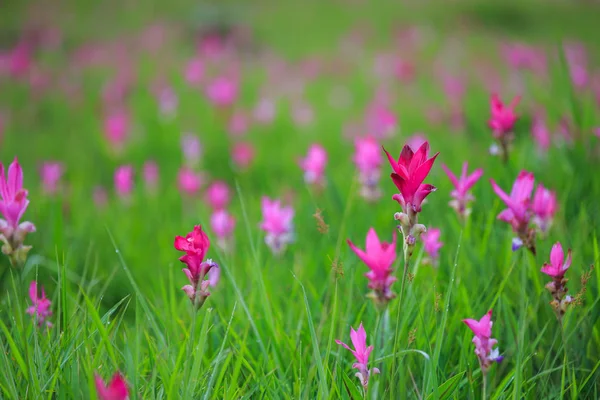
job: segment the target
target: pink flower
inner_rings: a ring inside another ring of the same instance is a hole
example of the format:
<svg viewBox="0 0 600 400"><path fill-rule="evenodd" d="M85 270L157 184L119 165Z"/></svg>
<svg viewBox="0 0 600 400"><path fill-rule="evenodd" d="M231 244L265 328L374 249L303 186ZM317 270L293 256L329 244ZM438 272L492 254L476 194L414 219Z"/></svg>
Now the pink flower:
<svg viewBox="0 0 600 400"><path fill-rule="evenodd" d="M427 177L439 152L432 157L428 159L429 143L425 141L415 153L408 145L405 145L397 161L384 149L387 156L388 160L394 171L391 175L393 182L400 191L400 193L393 196L394 200L398 201L406 214L410 211L416 213L421 211L421 206L422 202L430 193L436 189L433 185L423 184L424 179Z"/></svg>
<svg viewBox="0 0 600 400"><path fill-rule="evenodd" d="M544 263L541 272L553 278L563 278L566 272L571 265L572 260L571 249L569 249L566 260L564 254L562 246L559 241L553 245L551 250L550 259L550 264Z"/></svg>
<svg viewBox="0 0 600 400"><path fill-rule="evenodd" d="M275 102L271 99L267 97L262 97L258 102L253 110L253 116L256 121L261 124L266 125L272 122L275 118L276 110Z"/></svg>
<svg viewBox="0 0 600 400"><path fill-rule="evenodd" d="M492 362L501 362L504 357L499 355L499 349L492 349L497 343L496 339L491 338L491 331L493 323L491 320L492 310L491 310L478 321L471 319L464 319L463 322L471 329L475 336L472 341L475 345L475 353L478 357L481 369L483 374L486 375Z"/></svg>
<svg viewBox="0 0 600 400"><path fill-rule="evenodd" d="M455 189L450 194L453 199L449 203L452 208L463 218L469 215L471 211L467 204L474 199L470 191L474 184L480 179L483 174L483 170L481 168L474 171L471 175L467 175L468 167L468 162L464 162L462 168L461 174L459 178L456 177L446 165L442 164L442 168L447 174Z"/></svg>
<svg viewBox="0 0 600 400"><path fill-rule="evenodd" d="M190 60L186 66L185 73L185 78L186 82L192 86L196 86L202 83L204 76L204 66L203 61L197 57Z"/></svg>
<svg viewBox="0 0 600 400"><path fill-rule="evenodd" d="M378 374L380 371L376 368L368 369L368 361L370 354L373 350L373 346L367 346L366 343L367 336L361 321L357 332L351 327L350 336L354 349L351 348L346 344L339 340L334 341L339 345L341 345L347 350L351 351L357 362L352 365L352 368L359 369L356 375L359 379L363 388L367 389L369 380L371 374Z"/></svg>
<svg viewBox="0 0 600 400"><path fill-rule="evenodd" d="M143 177L146 188L150 191L155 191L157 187L159 178L159 169L157 163L154 161L146 161L143 166Z"/></svg>
<svg viewBox="0 0 600 400"><path fill-rule="evenodd" d="M129 400L129 390L126 382L119 372L116 372L113 376L107 387L101 377L97 374L95 374L95 382L97 394L99 400Z"/></svg>
<svg viewBox="0 0 600 400"><path fill-rule="evenodd" d="M118 195L122 198L126 198L130 196L133 190L134 182L133 183L134 171L132 165L124 165L117 168L114 175L114 181L115 189Z"/></svg>
<svg viewBox="0 0 600 400"><path fill-rule="evenodd" d="M254 146L252 144L245 142L238 142L233 145L232 151L232 160L237 167L241 169L247 169L253 161L255 154Z"/></svg>
<svg viewBox="0 0 600 400"><path fill-rule="evenodd" d="M119 150L123 147L129 131L129 117L125 110L119 109L110 113L105 117L104 124L104 132L106 138L113 149Z"/></svg>
<svg viewBox="0 0 600 400"><path fill-rule="evenodd" d="M349 240L347 241L350 247L365 264L371 270L365 274L369 281L368 287L374 290L374 298L378 303L385 304L395 296L391 290L391 286L397 279L392 274L392 266L396 258L396 234L394 231L392 243L380 242L376 232L372 227L367 233L365 251L358 248Z"/></svg>
<svg viewBox="0 0 600 400"><path fill-rule="evenodd" d="M195 172L187 167L182 167L179 171L177 177L178 186L180 191L185 194L191 196L197 194L201 187L203 183L203 178L202 174Z"/></svg>
<svg viewBox="0 0 600 400"><path fill-rule="evenodd" d="M22 39L9 54L9 71L13 77L22 77L27 75L30 70L33 63L32 54L32 46Z"/></svg>
<svg viewBox="0 0 600 400"><path fill-rule="evenodd" d="M51 301L47 298L43 286L41 289L41 297L38 297L38 289L36 281L32 281L29 288L29 295L32 302L32 306L28 307L26 311L28 314L35 318L36 323L40 329L44 324L48 327L52 326L51 322L46 320L52 315L51 306Z"/></svg>
<svg viewBox="0 0 600 400"><path fill-rule="evenodd" d="M505 106L496 93L491 96L491 117L488 123L490 127L493 131L494 137L499 138L513 131L514 125L518 118L514 110L520 101L520 97L515 97L509 106Z"/></svg>
<svg viewBox="0 0 600 400"><path fill-rule="evenodd" d="M458 76L454 76L446 74L442 77L443 87L445 94L452 103L461 103L464 97L465 91L466 91L465 84L462 78Z"/></svg>
<svg viewBox="0 0 600 400"><path fill-rule="evenodd" d="M378 103L372 103L367 109L365 119L366 130L378 138L386 138L391 136L398 130L398 123L396 115L387 107Z"/></svg>
<svg viewBox="0 0 600 400"><path fill-rule="evenodd" d="M543 116L539 113L534 116L531 131L532 136L537 146L541 151L546 152L550 146L551 141L550 134Z"/></svg>
<svg viewBox="0 0 600 400"><path fill-rule="evenodd" d="M230 201L230 191L228 186L225 182L221 181L214 181L206 190L206 199L209 205L212 209L216 211L226 208Z"/></svg>
<svg viewBox="0 0 600 400"><path fill-rule="evenodd" d="M57 162L44 162L40 170L43 191L47 194L53 194L57 192L60 179L63 173L63 167L61 163Z"/></svg>
<svg viewBox="0 0 600 400"><path fill-rule="evenodd" d="M534 195L532 206L532 210L534 214L533 220L542 233L546 233L551 225L558 206L555 192L552 191L539 184Z"/></svg>
<svg viewBox="0 0 600 400"><path fill-rule="evenodd" d="M321 186L325 184L325 178L324 174L327 161L327 152L320 144L312 144L309 149L306 157L300 161L300 165L304 172L304 179L306 184L313 184Z"/></svg>
<svg viewBox="0 0 600 400"><path fill-rule="evenodd" d="M443 245L443 242L440 241L441 231L437 228L428 228L426 232L421 235L424 245L424 249L427 254L431 260L431 262L435 264L435 263L439 257L439 251Z"/></svg>
<svg viewBox="0 0 600 400"><path fill-rule="evenodd" d="M176 114L179 102L179 99L175 91L169 86L164 86L159 88L156 95L160 112L162 116L171 117Z"/></svg>
<svg viewBox="0 0 600 400"><path fill-rule="evenodd" d="M245 114L241 112L237 111L238 112L234 112L229 121L228 130L231 135L236 136L241 136L245 134L248 130L249 126L248 120Z"/></svg>
<svg viewBox="0 0 600 400"><path fill-rule="evenodd" d="M588 58L587 51L583 45L579 43L569 43L564 46L565 56L567 61L572 82L575 87L579 89L585 88L589 82L588 63Z"/></svg>
<svg viewBox="0 0 600 400"><path fill-rule="evenodd" d="M211 228L219 240L223 243L230 238L234 230L236 221L235 218L224 209L220 209L213 212L210 219Z"/></svg>
<svg viewBox="0 0 600 400"><path fill-rule="evenodd" d="M262 197L261 202L262 216L263 218L259 225L260 229L266 232L265 242L274 254L280 254L284 249L287 244L293 242L293 226L292 222L294 215L294 211L292 207L288 206L282 207L280 200L272 200L267 197Z"/></svg>
<svg viewBox="0 0 600 400"><path fill-rule="evenodd" d="M382 158L379 145L376 139L371 136L360 138L356 138L355 143L355 151L353 160L359 171L359 180L361 184L361 194L366 200L375 201L381 196L381 190L379 189L380 169L382 162Z"/></svg>
<svg viewBox="0 0 600 400"><path fill-rule="evenodd" d="M225 76L221 76L209 82L206 88L206 95L211 102L217 107L222 108L231 106L236 101L238 94L238 80Z"/></svg>
<svg viewBox="0 0 600 400"><path fill-rule="evenodd" d="M427 141L426 137L422 134L419 133L415 133L406 140L406 143L410 148L413 152L415 152Z"/></svg>
<svg viewBox="0 0 600 400"><path fill-rule="evenodd" d="M182 270L191 284L183 286L182 290L187 294L195 308L200 309L210 294L207 287L216 285L220 273L216 273L211 279L208 274L213 268L218 269L218 265L210 259L203 260L210 246L210 240L203 231L201 226L195 226L193 231L187 234L185 238L180 236L175 236L174 247L179 251L184 251L186 254L178 259L188 267ZM205 280L206 277L210 278Z"/></svg>
<svg viewBox="0 0 600 400"><path fill-rule="evenodd" d="M202 146L199 139L195 134L191 133L187 133L182 136L181 141L181 146L185 162L187 166L192 167L196 167L199 163L200 159L202 155Z"/></svg>
<svg viewBox="0 0 600 400"><path fill-rule="evenodd" d="M529 224L531 217L530 207L531 197L534 185L534 178L533 173L525 171L521 171L513 185L510 196L508 195L497 185L493 179L490 180L495 192L508 207L498 215L498 219L511 224L514 232L518 234L526 234L527 228Z"/></svg>

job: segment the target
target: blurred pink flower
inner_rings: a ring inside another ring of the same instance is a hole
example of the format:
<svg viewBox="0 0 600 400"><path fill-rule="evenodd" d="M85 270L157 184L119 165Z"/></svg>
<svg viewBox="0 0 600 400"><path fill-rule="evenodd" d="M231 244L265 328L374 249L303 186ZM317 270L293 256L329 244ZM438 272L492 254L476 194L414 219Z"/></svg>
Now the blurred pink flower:
<svg viewBox="0 0 600 400"><path fill-rule="evenodd" d="M379 187L379 183L381 172L381 165L383 161L379 144L375 138L371 136L359 137L355 139L355 152L353 156L353 160L359 172L359 180L361 184L361 195L366 199L370 201L376 201L381 195L381 191Z"/></svg>
<svg viewBox="0 0 600 400"><path fill-rule="evenodd" d="M532 210L534 214L533 221L544 235L551 226L553 219L558 207L558 204L556 198L556 193L546 188L541 184L539 184L533 197Z"/></svg>
<svg viewBox="0 0 600 400"><path fill-rule="evenodd" d="M249 127L249 122L247 117L244 113L240 111L234 112L229 121L228 128L229 133L234 136L242 136L248 131Z"/></svg>
<svg viewBox="0 0 600 400"><path fill-rule="evenodd" d="M201 58L195 57L188 62L186 66L185 73L185 79L188 84L192 86L197 86L201 84L204 78L204 64Z"/></svg>
<svg viewBox="0 0 600 400"><path fill-rule="evenodd" d="M582 89L586 87L590 80L588 69L588 56L587 51L583 44L579 43L567 43L564 47L564 53L568 65L572 83L578 89Z"/></svg>
<svg viewBox="0 0 600 400"><path fill-rule="evenodd" d="M218 242L222 248L227 248L227 243L231 236L234 230L236 222L235 218L225 209L221 209L213 212L210 219L211 228L215 234L217 238Z"/></svg>
<svg viewBox="0 0 600 400"><path fill-rule="evenodd" d="M547 127L546 122L544 116L540 113L534 114L533 121L531 131L532 136L539 150L545 152L549 149L551 142L550 133Z"/></svg>
<svg viewBox="0 0 600 400"><path fill-rule="evenodd" d="M93 192L93 196L92 194L94 204L98 208L102 208L107 205L108 200L108 196L107 192L105 188L101 186L95 186Z"/></svg>
<svg viewBox="0 0 600 400"><path fill-rule="evenodd" d="M569 268L571 266L572 260L571 250L569 248L566 260L564 254L562 246L559 241L553 245L550 256L550 264L544 263L541 272L553 278L563 278L566 272Z"/></svg>
<svg viewBox="0 0 600 400"><path fill-rule="evenodd" d="M180 192L189 196L192 196L198 193L202 186L204 180L202 174L194 172L193 170L187 167L182 167L179 171L177 177L177 181Z"/></svg>
<svg viewBox="0 0 600 400"><path fill-rule="evenodd" d="M95 382L97 394L99 400L129 400L129 390L126 382L119 372L118 372L113 375L111 380L106 387L101 377L97 374L95 374Z"/></svg>
<svg viewBox="0 0 600 400"><path fill-rule="evenodd" d="M33 50L31 45L22 39L12 50L9 54L9 70L10 74L14 77L25 77L28 73L33 65L32 52Z"/></svg>
<svg viewBox="0 0 600 400"><path fill-rule="evenodd" d="M199 139L195 134L191 133L185 133L181 139L181 145L182 151L184 158L185 164L190 167L197 167L200 161L202 154L203 149L201 143Z"/></svg>
<svg viewBox="0 0 600 400"><path fill-rule="evenodd" d="M465 319L463 321L471 330L474 334L473 342L475 345L475 353L478 357L481 369L483 374L486 375L492 362L500 363L504 357L500 356L498 348L494 349L493 348L497 343L496 339L491 338L491 331L493 323L491 320L492 309L479 320Z"/></svg>
<svg viewBox="0 0 600 400"><path fill-rule="evenodd" d="M276 106L275 101L268 97L261 97L255 106L253 110L253 116L254 120L263 125L270 124L274 120L276 112Z"/></svg>
<svg viewBox="0 0 600 400"><path fill-rule="evenodd" d="M328 157L326 149L319 144L314 144L309 147L306 157L300 160L300 165L304 172L304 180L306 184L312 185L323 186L325 183L325 175L324 175Z"/></svg>
<svg viewBox="0 0 600 400"><path fill-rule="evenodd" d="M520 97L515 97L509 105L504 105L496 93L491 95L491 116L488 122L489 126L492 130L495 138L500 138L512 132L518 117L514 110L520 101Z"/></svg>
<svg viewBox="0 0 600 400"><path fill-rule="evenodd" d="M215 181L210 184L206 190L206 200L209 205L214 211L221 210L227 207L230 201L230 191L229 187L226 182L222 181Z"/></svg>
<svg viewBox="0 0 600 400"><path fill-rule="evenodd" d="M63 174L63 165L59 162L54 162L50 161L42 164L40 171L42 186L43 191L47 194L55 194L58 190L58 186L61 178Z"/></svg>
<svg viewBox="0 0 600 400"><path fill-rule="evenodd" d="M444 243L440 241L441 232L439 228L428 228L426 232L421 235L424 245L424 249L427 254L433 265L436 265L439 257L439 251L442 247Z"/></svg>
<svg viewBox="0 0 600 400"><path fill-rule="evenodd" d="M210 81L206 87L206 96L213 105L220 108L224 108L232 106L237 99L238 93L238 88L239 84L237 79L235 78L225 76L221 76Z"/></svg>
<svg viewBox="0 0 600 400"><path fill-rule="evenodd" d="M129 117L127 113L124 109L117 109L109 113L104 120L104 134L110 146L116 150L120 150L124 145L130 129Z"/></svg>
<svg viewBox="0 0 600 400"><path fill-rule="evenodd" d="M170 117L175 115L177 111L179 102L178 96L171 86L164 86L159 88L156 94L156 96L161 116Z"/></svg>
<svg viewBox="0 0 600 400"><path fill-rule="evenodd" d="M124 165L117 168L114 174L114 183L116 192L118 196L124 199L128 198L131 194L133 190L134 184L134 171L132 165Z"/></svg>
<svg viewBox="0 0 600 400"><path fill-rule="evenodd" d="M374 229L370 227L366 239L366 246L364 251L358 248L349 240L346 240L350 247L369 269L370 271L365 274L369 281L368 287L374 291L371 297L375 300L377 304L384 305L396 295L391 291L391 286L397 279L392 274L392 266L396 258L396 232L393 233L393 239L391 243L381 242L380 241Z"/></svg>
<svg viewBox="0 0 600 400"><path fill-rule="evenodd" d="M406 140L406 143L410 148L413 152L416 152L423 144L427 142L427 141L426 137L422 134L418 133L415 133Z"/></svg>
<svg viewBox="0 0 600 400"><path fill-rule="evenodd" d="M145 185L146 189L151 192L155 192L158 186L159 176L159 169L158 164L154 161L150 160L145 162L143 166L143 178Z"/></svg>
<svg viewBox="0 0 600 400"><path fill-rule="evenodd" d="M351 367L359 370L356 374L365 390L367 389L370 376L381 372L376 368L368 369L368 363L369 357L373 349L373 345L367 347L366 342L367 336L362 323L361 322L357 331L351 327L350 336L354 349L351 348L346 344L339 340L334 341L339 345L341 345L347 350L351 351L357 362L352 365Z"/></svg>
<svg viewBox="0 0 600 400"><path fill-rule="evenodd" d="M560 321L566 310L567 306L574 301L572 297L566 294L568 290L566 286L568 279L563 278L565 274L570 267L572 262L572 258L571 249L568 250L566 260L562 246L560 242L556 242L551 249L550 258L550 264L544 263L540 271L553 279L545 287L549 290L552 295L553 299L550 303Z"/></svg>
<svg viewBox="0 0 600 400"><path fill-rule="evenodd" d="M251 143L245 142L236 142L233 147L231 156L233 162L239 169L247 169L250 165L254 159L255 155L255 151L254 147Z"/></svg>
<svg viewBox="0 0 600 400"><path fill-rule="evenodd" d="M390 109L383 105L377 103L373 103L367 108L365 118L366 131L378 138L388 138L394 135L398 128L398 122L395 114Z"/></svg>
<svg viewBox="0 0 600 400"><path fill-rule="evenodd" d="M293 230L293 225L292 221L294 216L294 211L292 207L288 206L282 206L280 200L272 200L267 197L262 197L261 201L262 217L263 218L259 225L260 229L266 233L265 242L274 254L278 254L282 253L286 245L292 242L294 237Z"/></svg>
<svg viewBox="0 0 600 400"><path fill-rule="evenodd" d="M462 168L461 175L457 178L446 165L442 164L442 168L448 176L454 187L454 189L450 194L453 199L449 204L458 214L461 218L465 218L470 214L471 210L468 206L470 202L474 200L474 198L470 192L475 183L480 179L483 174L483 170L480 168L475 170L472 174L468 175L468 162L464 161Z"/></svg>
<svg viewBox="0 0 600 400"><path fill-rule="evenodd" d="M47 298L43 286L41 289L41 297L38 297L38 287L36 281L32 281L29 288L29 296L31 300L32 305L26 309L26 313L32 316L37 324L38 328L40 328L44 325L48 327L52 327L52 323L47 320L52 314L51 308L51 301Z"/></svg>

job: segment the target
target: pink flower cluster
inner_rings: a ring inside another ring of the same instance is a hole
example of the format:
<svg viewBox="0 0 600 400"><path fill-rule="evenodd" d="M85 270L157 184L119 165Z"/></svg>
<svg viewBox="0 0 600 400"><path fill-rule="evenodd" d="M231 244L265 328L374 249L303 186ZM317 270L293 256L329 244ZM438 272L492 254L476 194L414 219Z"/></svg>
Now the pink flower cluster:
<svg viewBox="0 0 600 400"><path fill-rule="evenodd" d="M464 219L470 215L471 211L468 204L475 199L470 192L470 190L481 177L483 174L483 169L477 169L469 175L467 174L468 168L468 162L464 162L462 168L460 177L455 176L452 172L446 165L442 164L442 168L446 173L454 186L454 190L450 194L453 199L450 201L449 205L456 211L460 218Z"/></svg>
<svg viewBox="0 0 600 400"><path fill-rule="evenodd" d="M495 362L500 363L504 357L500 355L498 348L492 349L499 342L490 336L493 323L491 320L492 310L491 310L478 321L473 319L464 319L463 321L471 330L475 336L472 341L475 345L475 354L477 355L481 369L483 374L486 375L492 363Z"/></svg>
<svg viewBox="0 0 600 400"><path fill-rule="evenodd" d="M300 161L300 165L304 172L304 180L306 184L318 187L323 187L325 184L325 170L327 163L327 152L320 144L312 144L308 150L307 156Z"/></svg>
<svg viewBox="0 0 600 400"><path fill-rule="evenodd" d="M272 200L267 197L263 197L261 201L262 214L263 218L259 225L262 230L266 233L265 242L274 254L279 255L285 250L286 246L294 240L293 223L294 211L292 207L282 205L280 200Z"/></svg>
<svg viewBox="0 0 600 400"><path fill-rule="evenodd" d="M97 394L99 400L129 400L129 390L127 384L125 380L119 372L116 372L113 376L110 382L105 386L103 379L97 374L95 374L95 383Z"/></svg>
<svg viewBox="0 0 600 400"><path fill-rule="evenodd" d="M352 367L358 370L356 377L360 380L361 384L365 390L367 389L370 377L375 374L379 374L380 372L378 368L369 369L368 366L369 357L373 349L373 346L367 346L366 343L367 337L366 332L361 321L358 330L354 330L351 326L350 336L354 349L350 347L345 343L339 340L336 340L336 344L341 345L352 353L356 360Z"/></svg>
<svg viewBox="0 0 600 400"><path fill-rule="evenodd" d="M29 288L29 294L32 304L31 306L27 308L26 312L34 318L39 328L44 326L48 327L52 327L52 323L47 319L52 315L51 306L51 301L47 298L43 286L41 289L41 297L38 296L38 287L36 281L32 281Z"/></svg>
<svg viewBox="0 0 600 400"><path fill-rule="evenodd" d="M568 250L566 260L562 246L559 242L558 242L553 245L550 255L550 264L545 263L540 271L548 276L553 280L547 284L546 287L551 294L553 299L550 303L554 310L559 320L562 318L566 311L567 306L573 302L572 297L566 294L568 290L566 286L568 279L563 278L565 274L570 267L572 262L571 249Z"/></svg>

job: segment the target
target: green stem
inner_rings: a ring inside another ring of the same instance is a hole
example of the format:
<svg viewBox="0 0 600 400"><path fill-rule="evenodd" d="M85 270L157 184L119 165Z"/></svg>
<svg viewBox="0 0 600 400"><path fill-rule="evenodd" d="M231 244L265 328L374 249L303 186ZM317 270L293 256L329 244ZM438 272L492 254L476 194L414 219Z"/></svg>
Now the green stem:
<svg viewBox="0 0 600 400"><path fill-rule="evenodd" d="M482 394L482 400L486 400L487 398L487 374L483 374Z"/></svg>

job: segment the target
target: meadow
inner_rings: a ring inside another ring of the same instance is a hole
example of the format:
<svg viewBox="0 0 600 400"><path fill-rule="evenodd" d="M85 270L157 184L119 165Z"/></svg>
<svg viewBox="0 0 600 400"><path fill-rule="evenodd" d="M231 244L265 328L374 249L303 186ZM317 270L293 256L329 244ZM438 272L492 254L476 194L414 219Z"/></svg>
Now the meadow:
<svg viewBox="0 0 600 400"><path fill-rule="evenodd" d="M592 2L538 1L371 2L356 0L288 2L174 2L11 2L0 15L0 241L0 399L600 399L600 205L600 71L596 21L600 6Z"/></svg>

